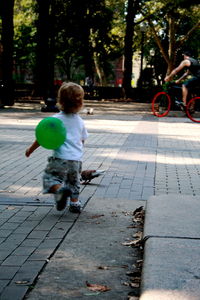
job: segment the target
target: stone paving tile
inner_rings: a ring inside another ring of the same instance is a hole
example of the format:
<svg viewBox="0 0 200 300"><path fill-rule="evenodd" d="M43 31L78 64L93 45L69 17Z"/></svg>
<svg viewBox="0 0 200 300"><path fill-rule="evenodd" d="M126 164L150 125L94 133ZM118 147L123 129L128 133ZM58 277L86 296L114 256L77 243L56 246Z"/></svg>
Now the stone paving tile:
<svg viewBox="0 0 200 300"><path fill-rule="evenodd" d="M8 285L9 281L10 280L6 280L2 279L4 280L0 279L0 293L2 293L2 292L7 285Z"/></svg>
<svg viewBox="0 0 200 300"><path fill-rule="evenodd" d="M10 266L11 267L7 266L2 266L1 264L0 273L0 280L5 280L12 279L18 270L18 267Z"/></svg>
<svg viewBox="0 0 200 300"><path fill-rule="evenodd" d="M12 254L4 260L2 264L4 266L20 266L26 261L29 256L28 255L24 255L18 256L20 255L14 255Z"/></svg>
<svg viewBox="0 0 200 300"><path fill-rule="evenodd" d="M14 300L19 300L23 299L25 295L29 288L29 286L27 285L12 285L8 286L5 286L1 294L1 299L4 300L11 300L16 299Z"/></svg>
<svg viewBox="0 0 200 300"><path fill-rule="evenodd" d="M32 284L40 271L57 248L77 217L73 215L70 220L66 221L68 212L54 213L55 209L51 207L11 206L1 206L0 212L4 217L4 222L1 226L0 233L5 233L0 245L0 294L1 292L0 299L22 299L26 292L30 284ZM21 282L28 281L25 287L21 287L16 285L15 281ZM8 224L9 229L6 231L6 224ZM13 295L16 288L16 296Z"/></svg>

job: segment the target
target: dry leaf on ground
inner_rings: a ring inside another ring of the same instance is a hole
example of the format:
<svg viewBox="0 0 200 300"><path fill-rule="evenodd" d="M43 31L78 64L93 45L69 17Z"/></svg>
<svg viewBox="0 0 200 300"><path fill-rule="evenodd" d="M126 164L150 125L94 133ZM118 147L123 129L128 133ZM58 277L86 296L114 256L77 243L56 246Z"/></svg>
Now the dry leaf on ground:
<svg viewBox="0 0 200 300"><path fill-rule="evenodd" d="M141 240L140 239L136 239L136 240L129 241L127 242L123 242L122 245L127 246L135 246L139 244L140 244Z"/></svg>
<svg viewBox="0 0 200 300"><path fill-rule="evenodd" d="M30 281L29 281L23 280L25 281L16 281L15 284L20 285L26 285L30 284Z"/></svg>
<svg viewBox="0 0 200 300"><path fill-rule="evenodd" d="M111 290L108 286L104 285L95 284L91 284L87 281L86 280L86 284L89 290L93 291L97 291L104 292Z"/></svg>
<svg viewBox="0 0 200 300"><path fill-rule="evenodd" d="M143 236L143 232L141 231L137 231L139 232L136 232L133 236L141 240Z"/></svg>
<svg viewBox="0 0 200 300"><path fill-rule="evenodd" d="M107 266L98 266L97 268L101 270L109 270L109 267Z"/></svg>
<svg viewBox="0 0 200 300"><path fill-rule="evenodd" d="M141 283L135 283L131 282L130 285L132 288L139 288L140 284Z"/></svg>
<svg viewBox="0 0 200 300"><path fill-rule="evenodd" d="M142 212L144 207L142 206L138 207L140 208L135 209L135 211L133 212L133 216L134 215L139 212Z"/></svg>
<svg viewBox="0 0 200 300"><path fill-rule="evenodd" d="M92 219L99 218L104 216L104 214L99 214L101 215L94 215L89 218Z"/></svg>

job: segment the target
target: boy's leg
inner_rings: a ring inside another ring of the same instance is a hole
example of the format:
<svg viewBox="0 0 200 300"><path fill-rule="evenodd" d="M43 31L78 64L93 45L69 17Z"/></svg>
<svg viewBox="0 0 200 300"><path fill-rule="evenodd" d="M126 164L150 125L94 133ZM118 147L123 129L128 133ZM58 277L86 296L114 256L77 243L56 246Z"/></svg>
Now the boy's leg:
<svg viewBox="0 0 200 300"><path fill-rule="evenodd" d="M64 163L63 160L57 159L51 157L51 158L48 159L48 163L43 176L43 183L44 193L53 193L56 205L57 210L63 210L66 206L67 197L71 196L71 191L63 186L63 182L66 175L65 161Z"/></svg>
<svg viewBox="0 0 200 300"><path fill-rule="evenodd" d="M54 185L50 187L49 192L55 194L60 187L61 189L61 184L54 184Z"/></svg>
<svg viewBox="0 0 200 300"><path fill-rule="evenodd" d="M69 211L75 213L80 213L81 211L81 202L79 201L80 183L80 175L82 168L82 163L78 161L70 161L68 167L69 165L69 171L66 182L66 187L71 190L71 194L70 201Z"/></svg>

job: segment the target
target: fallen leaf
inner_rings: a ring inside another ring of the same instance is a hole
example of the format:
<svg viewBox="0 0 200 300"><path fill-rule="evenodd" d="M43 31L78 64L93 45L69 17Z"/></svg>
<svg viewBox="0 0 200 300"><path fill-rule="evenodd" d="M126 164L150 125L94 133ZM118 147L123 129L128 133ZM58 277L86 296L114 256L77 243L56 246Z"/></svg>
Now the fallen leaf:
<svg viewBox="0 0 200 300"><path fill-rule="evenodd" d="M131 241L122 243L122 245L127 246L133 246L134 244L134 246L140 243L142 241L139 239L138 239Z"/></svg>
<svg viewBox="0 0 200 300"><path fill-rule="evenodd" d="M89 218L92 219L98 218L104 216L104 214L100 214L102 215L94 215Z"/></svg>
<svg viewBox="0 0 200 300"><path fill-rule="evenodd" d="M142 239L143 235L143 232L139 231L135 233L134 236L135 237L141 239Z"/></svg>
<svg viewBox="0 0 200 300"><path fill-rule="evenodd" d="M135 211L133 212L133 216L134 215L139 212L143 211L143 206L138 207L140 208L135 209Z"/></svg>
<svg viewBox="0 0 200 300"><path fill-rule="evenodd" d="M133 277L137 277L141 276L141 271L130 271L126 272L126 275L129 276Z"/></svg>
<svg viewBox="0 0 200 300"><path fill-rule="evenodd" d="M130 286L134 288L137 288L141 285L138 283L134 283L132 282L131 281Z"/></svg>
<svg viewBox="0 0 200 300"><path fill-rule="evenodd" d="M8 205L7 210L13 210L17 208L14 206L9 206Z"/></svg>
<svg viewBox="0 0 200 300"><path fill-rule="evenodd" d="M140 268L141 268L143 264L143 260L141 259L142 260L137 260L136 263L137 267Z"/></svg>
<svg viewBox="0 0 200 300"><path fill-rule="evenodd" d="M144 214L143 214L139 212L140 213L138 213L133 217L133 221L137 223L138 222L143 222L144 218Z"/></svg>
<svg viewBox="0 0 200 300"><path fill-rule="evenodd" d="M104 292L111 290L108 286L104 285L95 284L91 284L87 281L86 280L86 284L89 290L93 291L97 291Z"/></svg>
<svg viewBox="0 0 200 300"><path fill-rule="evenodd" d="M128 286L131 285L127 282L126 282L121 283L125 286Z"/></svg>
<svg viewBox="0 0 200 300"><path fill-rule="evenodd" d="M128 265L122 265L119 267L124 268L128 268Z"/></svg>
<svg viewBox="0 0 200 300"><path fill-rule="evenodd" d="M127 211L122 211L122 213L126 216L132 215L131 214L131 213Z"/></svg>
<svg viewBox="0 0 200 300"><path fill-rule="evenodd" d="M130 280L135 283L140 283L141 281L141 277L131 277Z"/></svg>
<svg viewBox="0 0 200 300"><path fill-rule="evenodd" d="M16 281L15 284L21 285L25 285L30 284L30 282L28 281L23 280L25 281Z"/></svg>
<svg viewBox="0 0 200 300"><path fill-rule="evenodd" d="M144 220L145 212L143 208L143 206L140 207L133 212L133 221L137 223L140 222L142 222L143 224Z"/></svg>
<svg viewBox="0 0 200 300"><path fill-rule="evenodd" d="M126 227L129 229L136 228L138 226L136 225L131 225Z"/></svg>
<svg viewBox="0 0 200 300"><path fill-rule="evenodd" d="M108 270L110 268L107 266L98 266L97 268L101 270Z"/></svg>

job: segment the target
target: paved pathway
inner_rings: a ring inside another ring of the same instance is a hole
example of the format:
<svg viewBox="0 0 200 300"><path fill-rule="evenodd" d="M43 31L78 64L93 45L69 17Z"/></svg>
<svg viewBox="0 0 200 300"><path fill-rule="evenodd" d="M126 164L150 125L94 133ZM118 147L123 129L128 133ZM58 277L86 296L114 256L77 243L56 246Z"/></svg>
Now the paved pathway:
<svg viewBox="0 0 200 300"><path fill-rule="evenodd" d="M48 150L40 148L28 160L24 155L25 148L34 140L34 128L41 118L51 115L51 113L41 113L37 105L29 110L29 106L22 112L18 107L0 111L0 135L1 139L0 150L1 169L0 174L0 261L1 265L0 274L0 300L22 299L29 288L34 282L44 266L47 271L42 273L44 277L29 295L30 299L51 299L46 289L50 281L48 269L57 264L56 253L59 259L59 249L70 249L68 242L76 227L87 220L87 209L100 208L90 213L97 213L102 210L104 214L105 201L114 205L108 208L108 212L112 215L112 208L121 211L123 207L132 211L139 205L145 205L147 199L153 195L176 193L185 193L189 195L194 195L199 193L200 159L199 154L200 144L199 139L200 127L186 118L168 118L158 119L149 114L149 104L119 104L99 103L94 101L93 103L87 102L87 106L94 107L94 115L82 114L90 134L89 138L85 146L84 169L106 169L105 175L94 180L93 184L82 186L81 195L85 208L80 218L67 212L57 212L54 207L52 198L48 195L41 195L41 180L42 172L46 163L46 157L50 154ZM57 294L57 299L90 299L88 295L78 296L67 294ZM119 285L124 294L114 293L112 299L123 299L128 291ZM104 294L102 299L111 299L111 293ZM74 260L70 268L74 269L78 261ZM133 250L123 250L126 257ZM108 222L108 228L112 228L113 224ZM116 228L123 231L119 228L119 223L115 223ZM52 257L52 265L47 264ZM130 221L130 216L127 222L123 219L124 224ZM89 205L94 201L94 207ZM127 234L123 234L125 239Z"/></svg>

